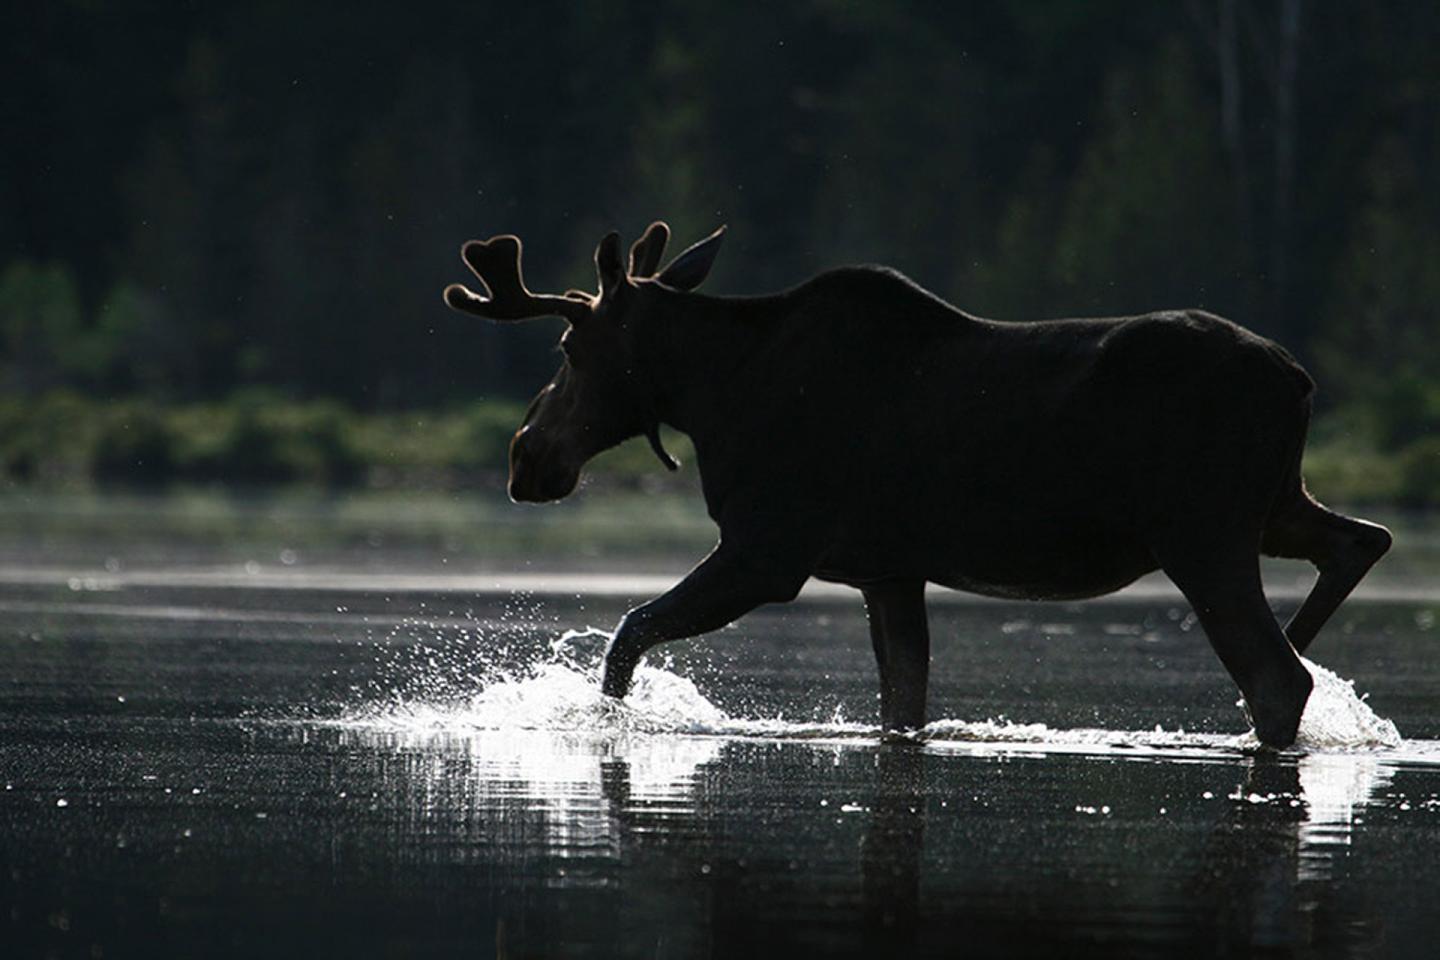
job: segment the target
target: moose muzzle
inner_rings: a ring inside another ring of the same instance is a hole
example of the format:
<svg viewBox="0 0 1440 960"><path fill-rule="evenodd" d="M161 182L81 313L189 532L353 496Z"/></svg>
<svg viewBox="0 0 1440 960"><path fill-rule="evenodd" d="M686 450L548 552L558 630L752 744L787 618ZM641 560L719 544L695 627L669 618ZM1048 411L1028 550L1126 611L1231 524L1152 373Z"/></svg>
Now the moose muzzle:
<svg viewBox="0 0 1440 960"><path fill-rule="evenodd" d="M529 427L520 429L510 443L508 495L517 502L544 503L562 499L573 492L578 483L580 471L567 465Z"/></svg>

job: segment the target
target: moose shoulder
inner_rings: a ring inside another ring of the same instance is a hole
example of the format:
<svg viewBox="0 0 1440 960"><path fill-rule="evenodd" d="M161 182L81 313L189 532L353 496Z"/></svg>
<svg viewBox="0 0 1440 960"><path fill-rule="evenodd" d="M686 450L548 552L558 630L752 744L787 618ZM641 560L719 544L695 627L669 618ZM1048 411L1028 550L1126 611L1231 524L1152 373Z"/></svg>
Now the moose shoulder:
<svg viewBox="0 0 1440 960"><path fill-rule="evenodd" d="M452 285L444 299L455 308L505 322L556 314L568 319L562 367L536 398L510 445L510 496L519 501L555 501L573 490L586 460L630 436L645 435L668 468L676 466L658 441L661 422L687 433L694 443L707 506L721 533L716 549L669 592L627 614L606 654L604 691L623 697L641 656L656 644L718 629L764 603L791 600L810 576L857 586L864 595L880 676L882 722L891 730L924 726L929 657L924 591L927 582L989 595L1042 600L1098 596L1161 568L1190 600L1212 645L1246 699L1259 737L1273 746L1292 743L1313 682L1297 656L1391 542L1386 529L1325 510L1306 493L1299 473L1314 384L1282 347L1200 310L1120 318L1004 323L966 315L888 268L854 267L832 270L786 292L761 297L711 297L692 292L707 275L724 234L718 230L657 272L669 230L656 222L632 248L627 269L613 232L596 248L598 294L532 295L521 278L519 239L504 236L464 245L462 257L486 286L488 296ZM1309 559L1320 571L1314 589L1283 631L1261 592L1260 554Z"/></svg>

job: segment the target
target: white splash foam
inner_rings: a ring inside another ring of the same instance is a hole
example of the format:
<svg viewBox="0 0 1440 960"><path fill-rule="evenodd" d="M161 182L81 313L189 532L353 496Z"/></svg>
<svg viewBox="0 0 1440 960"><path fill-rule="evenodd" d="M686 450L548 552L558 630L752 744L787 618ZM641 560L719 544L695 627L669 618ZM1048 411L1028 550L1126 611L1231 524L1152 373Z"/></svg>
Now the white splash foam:
<svg viewBox="0 0 1440 960"><path fill-rule="evenodd" d="M1365 751L1380 748L1395 748L1401 746L1402 738L1394 722L1379 716L1354 689L1354 681L1343 678L1326 668L1302 656L1301 661L1314 678L1314 686L1301 719L1295 745L1297 749L1332 751ZM1247 748L1259 746L1253 730L1242 738L1241 745Z"/></svg>
<svg viewBox="0 0 1440 960"><path fill-rule="evenodd" d="M600 692L601 647L593 647L594 633L568 635L553 646L551 661L515 675L497 677L468 701L447 706L407 702L343 721L347 728L422 737L437 734L547 734L585 752L631 758L650 751L640 744L680 738L757 739L843 743L873 742L883 735L879 725L847 721L840 713L825 721L733 717L706 697L693 682L662 667L639 666L630 694L620 702ZM1109 753L1200 756L1218 753L1234 755L1246 746L1240 736L1160 730L1056 729L1042 723L1020 723L1001 718L979 721L940 719L910 737L935 749L966 752Z"/></svg>
<svg viewBox="0 0 1440 960"><path fill-rule="evenodd" d="M602 694L600 685L604 650L611 634L595 629L566 632L551 644L549 660L537 666L496 674L469 701L440 705L419 701L404 701L350 715L340 723L352 729L411 734L447 732L532 731L582 735L597 740L621 738L634 734L691 736L846 740L879 736L879 726L845 721L838 712L829 722L797 722L779 718L734 718L703 695L692 681L662 666L641 665L635 672L630 693L620 702Z"/></svg>
<svg viewBox="0 0 1440 960"><path fill-rule="evenodd" d="M1303 747L1330 749L1367 749L1377 747L1398 747L1403 739L1393 722L1376 714L1363 697L1356 694L1353 681L1342 678L1330 670L1303 657L1302 662L1313 676L1315 685L1301 720L1297 744Z"/></svg>
<svg viewBox="0 0 1440 960"><path fill-rule="evenodd" d="M1030 753L1095 753L1161 756L1172 755L1196 758L1218 754L1232 756L1245 747L1240 736L1172 731L1157 727L1150 731L1132 731L1095 728L1054 728L1042 723L1017 723L1002 719L970 721L947 719L932 722L916 735L919 739L940 749L991 752L997 750Z"/></svg>
<svg viewBox="0 0 1440 960"><path fill-rule="evenodd" d="M603 695L599 687L607 632L592 629L567 632L553 642L546 663L497 675L469 700L444 706L414 701L347 718L341 723L353 729L411 734L531 731L577 737L595 744L640 736L748 738L850 742L872 740L882 735L878 725L847 721L838 714L826 722L734 717L706 697L691 680L660 666L642 665L637 669L630 694L621 702ZM934 721L912 738L942 750L1104 753L1205 756L1231 755L1259 747L1253 731L1242 736L1165 730L1131 731L1092 728L1057 729L1042 723L1017 723L1001 718L978 721L943 719ZM1396 749L1402 742L1394 723L1377 715L1355 692L1353 683L1310 661L1303 661L1316 680L1295 745L1303 751L1364 751Z"/></svg>
<svg viewBox="0 0 1440 960"><path fill-rule="evenodd" d="M728 718L697 689L692 681L662 668L642 666L636 670L632 691L622 702L602 695L597 674L563 663L550 663L521 678L509 678L491 684L462 707L435 711L421 708L413 715L416 725L481 730L517 729L585 733L706 733L721 727Z"/></svg>

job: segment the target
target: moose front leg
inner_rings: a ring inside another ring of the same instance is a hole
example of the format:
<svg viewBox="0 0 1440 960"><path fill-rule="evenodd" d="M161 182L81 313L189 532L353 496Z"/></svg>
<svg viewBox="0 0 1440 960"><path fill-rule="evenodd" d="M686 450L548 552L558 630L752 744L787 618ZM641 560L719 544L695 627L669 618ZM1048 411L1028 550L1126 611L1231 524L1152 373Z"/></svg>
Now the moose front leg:
<svg viewBox="0 0 1440 960"><path fill-rule="evenodd" d="M792 600L808 578L809 571L768 561L764 550L745 551L722 544L669 592L629 612L621 622L606 654L602 690L607 695L621 699L629 691L633 672L642 656L653 646L667 641L691 637L721 628L761 605Z"/></svg>

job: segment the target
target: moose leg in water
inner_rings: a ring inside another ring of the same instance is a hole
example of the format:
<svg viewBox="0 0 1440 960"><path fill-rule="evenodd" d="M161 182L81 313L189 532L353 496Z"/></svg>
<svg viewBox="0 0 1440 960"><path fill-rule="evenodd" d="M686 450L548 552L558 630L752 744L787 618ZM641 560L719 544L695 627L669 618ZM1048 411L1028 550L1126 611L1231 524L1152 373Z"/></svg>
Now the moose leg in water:
<svg viewBox="0 0 1440 960"><path fill-rule="evenodd" d="M752 551L731 546L722 540L722 544L673 588L661 596L629 612L619 626L606 655L602 692L613 697L623 697L628 692L635 667L647 650L663 642L695 636L721 628L763 604L787 602L795 598L808 577L808 569L761 559L775 555L762 550Z"/></svg>
<svg viewBox="0 0 1440 960"><path fill-rule="evenodd" d="M887 730L921 729L925 724L930 651L929 635L924 596L925 582L921 580L906 580L874 584L862 588L880 678L882 725Z"/></svg>
<svg viewBox="0 0 1440 960"><path fill-rule="evenodd" d="M1276 620L1264 597L1257 559L1252 552L1240 550L1231 555L1184 554L1172 560L1161 557L1163 569L1189 600L1215 652L1241 691L1248 706L1257 736L1263 743L1288 745L1294 741L1313 682Z"/></svg>

